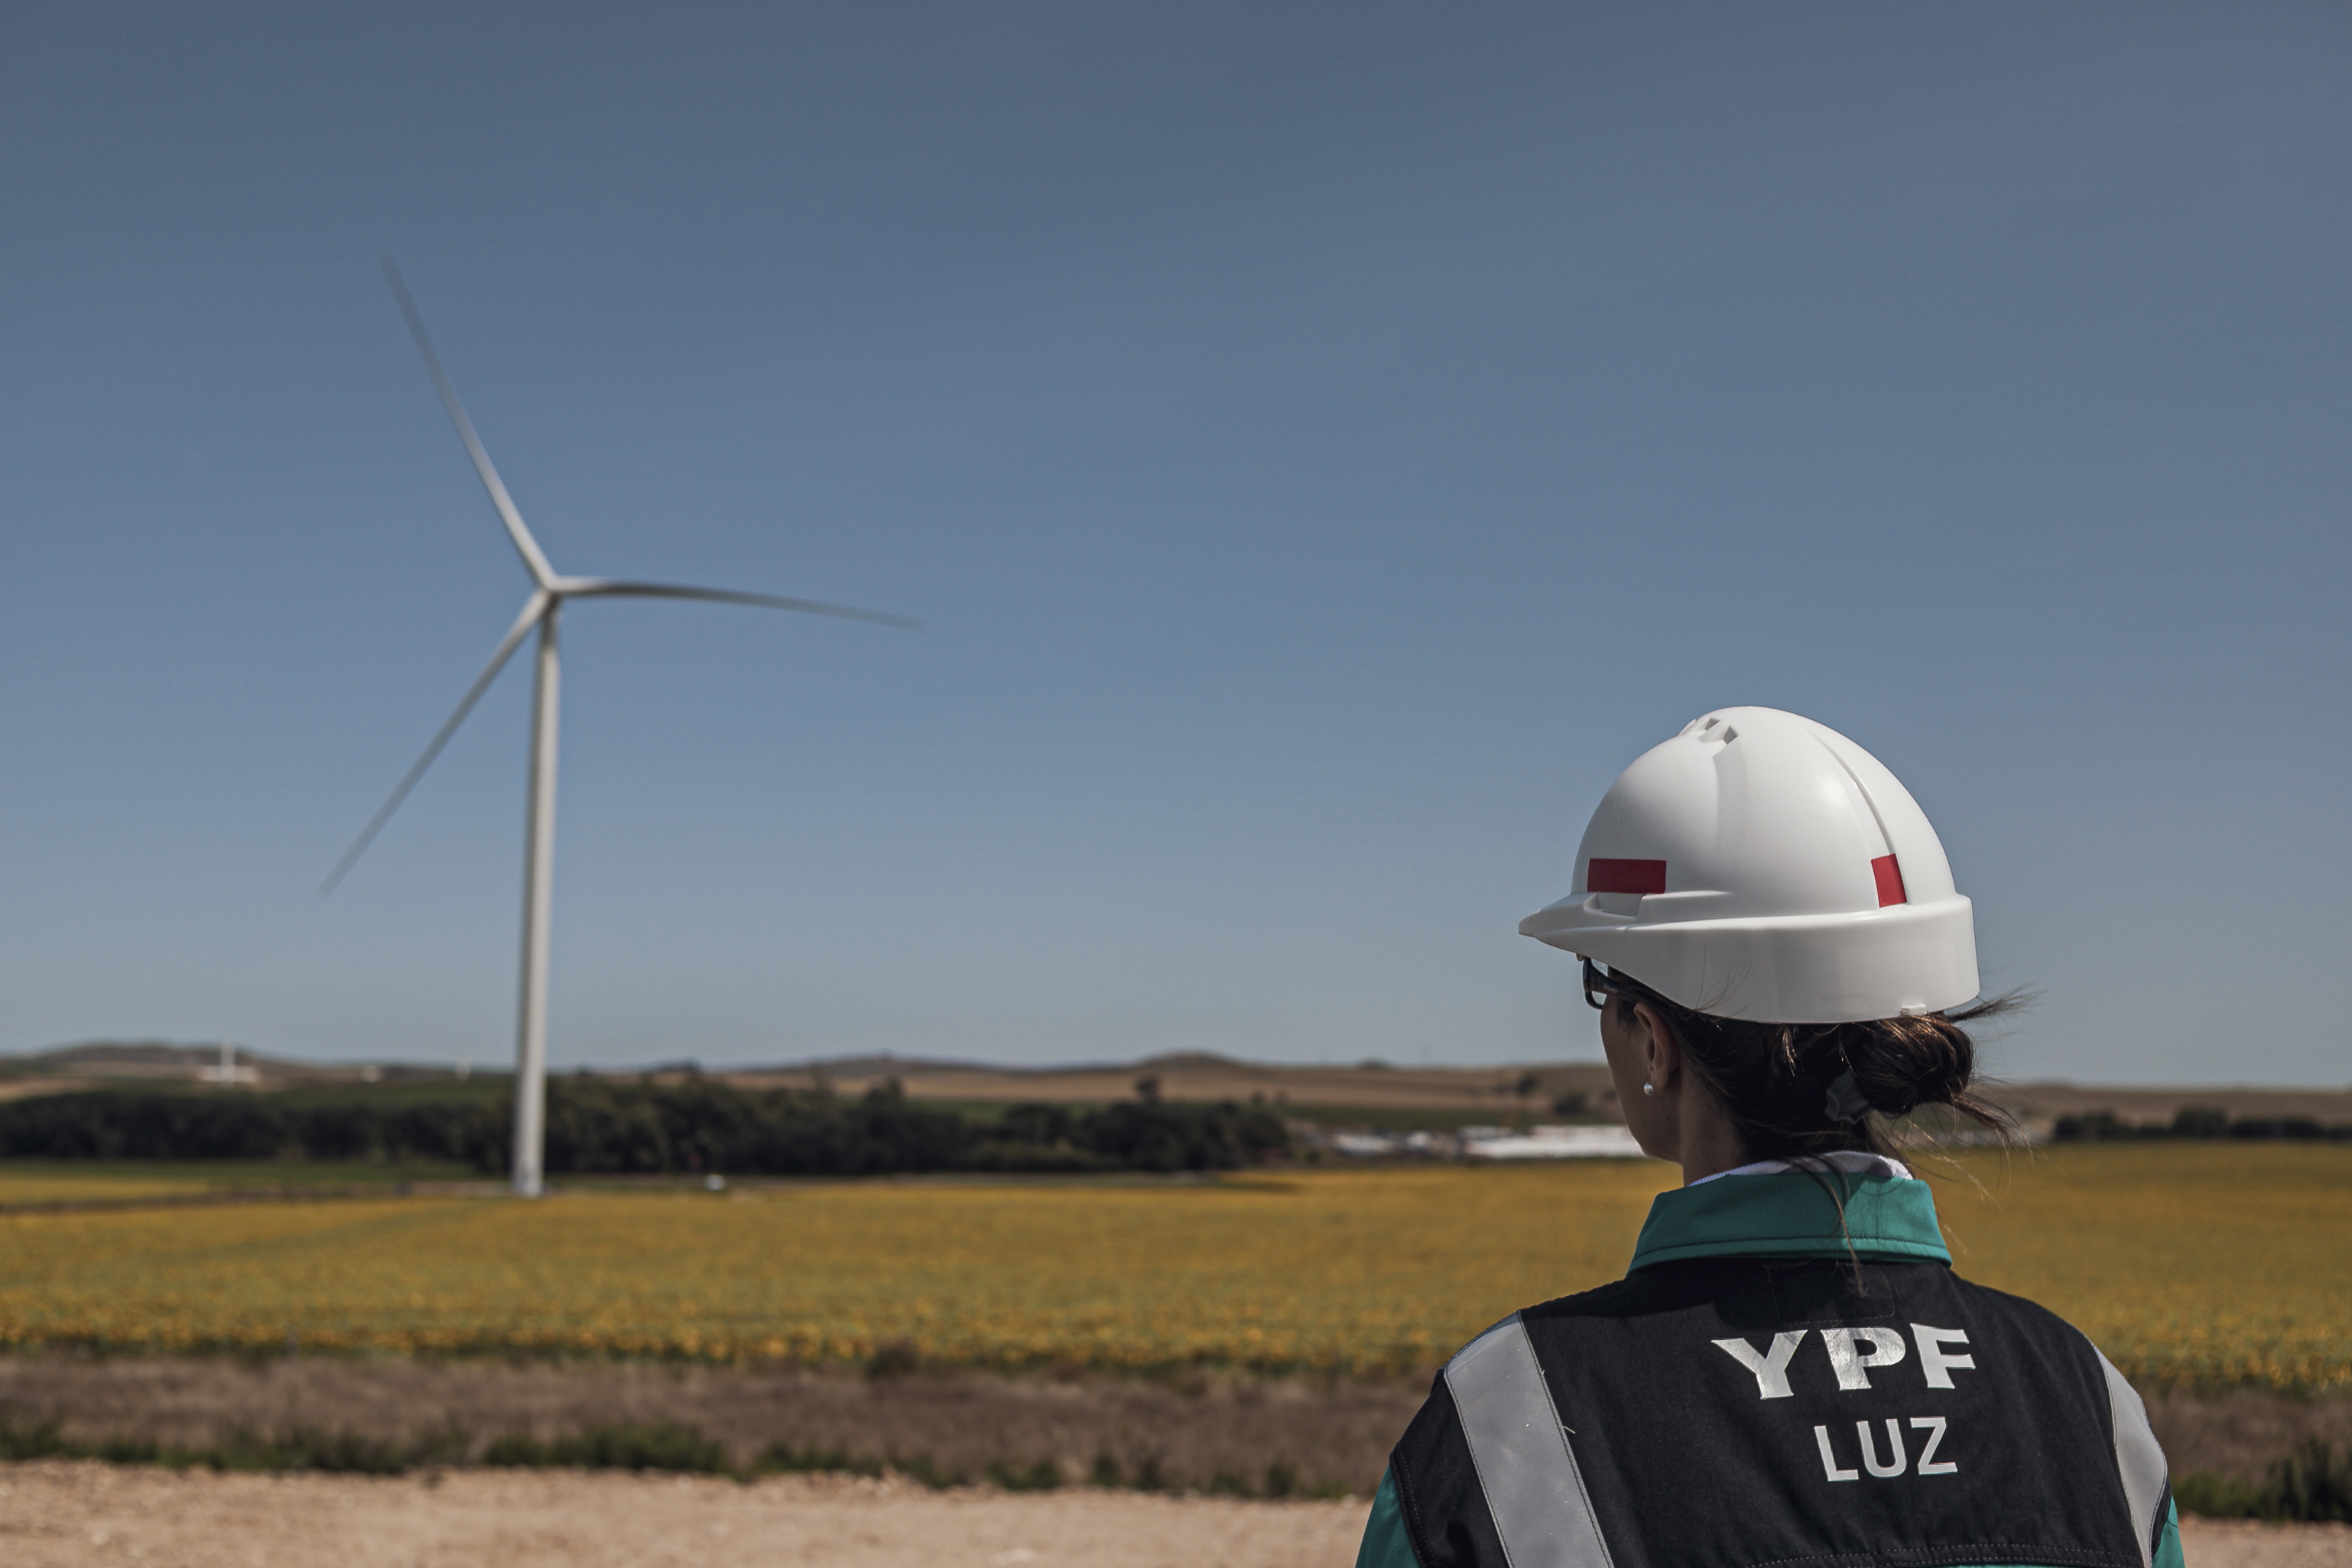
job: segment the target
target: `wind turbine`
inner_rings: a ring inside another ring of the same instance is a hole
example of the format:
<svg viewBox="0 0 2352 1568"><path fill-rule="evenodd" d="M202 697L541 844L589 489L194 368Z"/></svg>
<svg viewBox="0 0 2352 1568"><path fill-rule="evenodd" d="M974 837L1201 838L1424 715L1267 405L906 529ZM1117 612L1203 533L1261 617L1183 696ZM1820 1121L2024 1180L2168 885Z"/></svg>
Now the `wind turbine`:
<svg viewBox="0 0 2352 1568"><path fill-rule="evenodd" d="M327 877L320 893L331 894L410 793L526 637L538 631L528 799L521 959L513 1124L512 1181L519 1196L537 1197L543 1182L545 1050L559 699L559 620L564 604L572 599L614 598L679 599L756 606L917 629L919 622L899 616L809 600L682 585L561 576L554 570L521 517L478 435L429 340L425 328L396 267L387 259L383 265L388 281L437 392L533 586L521 612L457 706Z"/></svg>

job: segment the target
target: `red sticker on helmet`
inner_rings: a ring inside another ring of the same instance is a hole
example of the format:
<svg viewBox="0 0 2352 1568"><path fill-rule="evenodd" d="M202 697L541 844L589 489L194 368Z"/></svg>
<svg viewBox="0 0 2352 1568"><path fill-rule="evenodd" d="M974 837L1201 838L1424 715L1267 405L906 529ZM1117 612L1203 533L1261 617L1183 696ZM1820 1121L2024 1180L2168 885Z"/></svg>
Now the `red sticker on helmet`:
<svg viewBox="0 0 2352 1568"><path fill-rule="evenodd" d="M1880 907L1907 903L1907 895L1895 854L1889 854L1874 859L1871 863L1875 880L1878 901Z"/></svg>
<svg viewBox="0 0 2352 1568"><path fill-rule="evenodd" d="M1588 862L1587 891L1592 893L1650 894L1665 893L1667 862L1663 860L1630 859L1608 859L1594 857Z"/></svg>

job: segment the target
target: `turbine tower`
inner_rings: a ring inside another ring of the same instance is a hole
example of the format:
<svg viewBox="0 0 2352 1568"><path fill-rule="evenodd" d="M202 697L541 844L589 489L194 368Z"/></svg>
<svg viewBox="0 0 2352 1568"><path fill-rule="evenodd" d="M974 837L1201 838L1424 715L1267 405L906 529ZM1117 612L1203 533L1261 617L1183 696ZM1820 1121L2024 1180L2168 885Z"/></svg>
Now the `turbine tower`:
<svg viewBox="0 0 2352 1568"><path fill-rule="evenodd" d="M331 893L398 809L527 636L538 632L529 776L521 958L513 1125L512 1180L519 1196L537 1197L543 1183L546 1021L560 682L559 622L565 602L579 598L644 598L693 600L777 609L914 629L920 623L904 617L803 599L670 584L567 577L555 572L517 509L478 435L430 341L422 319L396 268L386 259L386 277L446 409L533 585L521 612L459 704L326 878L320 895Z"/></svg>

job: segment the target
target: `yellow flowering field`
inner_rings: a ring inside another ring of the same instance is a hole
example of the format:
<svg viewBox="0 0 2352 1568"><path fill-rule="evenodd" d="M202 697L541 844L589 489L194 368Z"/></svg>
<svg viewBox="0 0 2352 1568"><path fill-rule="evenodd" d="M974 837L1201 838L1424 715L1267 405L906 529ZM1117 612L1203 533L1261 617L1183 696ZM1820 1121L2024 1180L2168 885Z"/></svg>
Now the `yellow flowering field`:
<svg viewBox="0 0 2352 1568"><path fill-rule="evenodd" d="M895 1343L952 1364L1150 1367L1183 1364L1381 1371L1429 1366L1508 1309L1618 1277L1650 1199L1675 1174L1653 1162L1595 1162L1541 1167L1310 1171L1190 1184L845 1183L705 1193L577 1192L532 1204L489 1198L416 1197L0 1216L0 1343L161 1348L253 1347L389 1352L536 1353L856 1362ZM1938 1191L1964 1273L2035 1297L2084 1325L2135 1378L2315 1388L2352 1384L2352 1148L2176 1144L2073 1149L1967 1162L1986 1186L1940 1178Z"/></svg>
<svg viewBox="0 0 2352 1568"><path fill-rule="evenodd" d="M1990 1155L1969 1159L1967 1171L1985 1183L1982 1194L1958 1181L1937 1180L1938 1208L1961 1274L2035 1299L2084 1329L2136 1381L2315 1389L2352 1387L2352 1145L2162 1142L2133 1145L2055 1145L2003 1161Z"/></svg>

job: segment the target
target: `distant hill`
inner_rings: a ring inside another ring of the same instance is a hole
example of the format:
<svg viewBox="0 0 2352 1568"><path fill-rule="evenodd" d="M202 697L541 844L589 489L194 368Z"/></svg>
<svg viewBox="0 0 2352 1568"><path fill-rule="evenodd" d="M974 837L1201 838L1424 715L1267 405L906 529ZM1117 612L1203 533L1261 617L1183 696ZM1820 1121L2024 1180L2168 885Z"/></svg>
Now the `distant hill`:
<svg viewBox="0 0 2352 1568"><path fill-rule="evenodd" d="M17 1099L37 1094L99 1087L120 1087L144 1082L164 1087L206 1083L222 1061L220 1043L191 1044L153 1041L86 1041L15 1056L0 1056L0 1098ZM237 1044L232 1048L239 1082L267 1090L320 1084L455 1079L455 1064L317 1062L261 1053Z"/></svg>
<svg viewBox="0 0 2352 1568"><path fill-rule="evenodd" d="M1598 1102L1609 1094L1607 1070L1597 1062L1465 1067L1393 1067L1375 1062L1341 1066L1258 1063L1198 1051L1162 1054L1130 1062L1013 1067L891 1057L843 1059L772 1068L709 1070L744 1087L810 1087L821 1081L844 1092L860 1092L893 1077L915 1099L992 1103L1104 1103L1138 1097L1139 1081L1150 1079L1160 1098L1176 1102L1234 1101L1284 1106L1425 1112L1454 1120L1487 1120L1529 1113L1549 1114L1554 1101L1572 1092Z"/></svg>
<svg viewBox="0 0 2352 1568"><path fill-rule="evenodd" d="M1605 1066L1592 1061L1417 1067L1367 1061L1349 1065L1265 1063L1198 1051L1164 1053L1128 1062L1098 1061L1034 1066L877 1053L751 1066L674 1062L603 1071L667 1079L697 1071L748 1088L828 1086L852 1095L895 1078L913 1099L953 1102L1097 1103L1137 1098L1139 1080L1150 1079L1159 1096L1176 1102L1255 1102L1306 1110L1362 1109L1393 1120L1411 1112L1455 1122L1545 1115L1566 1096L1581 1094L1592 1112L1607 1115L1615 1100ZM2210 1108L2234 1118L2307 1118L2332 1126L2352 1123L2352 1090L2255 1086L2126 1086L2043 1082L1990 1085L1990 1096L2042 1129L2061 1117L2110 1112L2126 1124L2168 1124L2183 1109ZM0 1060L0 1098L134 1082L194 1085L218 1062L218 1045L147 1041L85 1041ZM451 1062L320 1062L255 1052L239 1046L236 1060L255 1069L262 1089L381 1082L417 1083L457 1077ZM476 1081L502 1074L488 1063Z"/></svg>
<svg viewBox="0 0 2352 1568"><path fill-rule="evenodd" d="M162 1041L89 1041L5 1060L36 1071L150 1075L189 1071L218 1062L219 1045L183 1045ZM257 1054L238 1047L238 1060L259 1061Z"/></svg>

